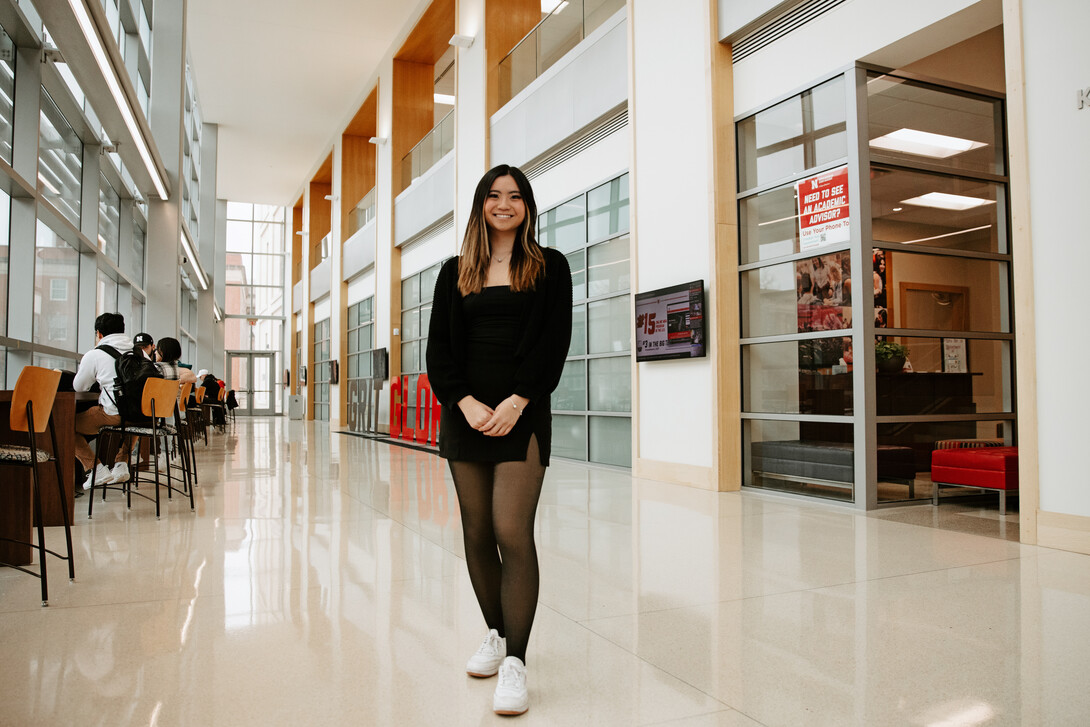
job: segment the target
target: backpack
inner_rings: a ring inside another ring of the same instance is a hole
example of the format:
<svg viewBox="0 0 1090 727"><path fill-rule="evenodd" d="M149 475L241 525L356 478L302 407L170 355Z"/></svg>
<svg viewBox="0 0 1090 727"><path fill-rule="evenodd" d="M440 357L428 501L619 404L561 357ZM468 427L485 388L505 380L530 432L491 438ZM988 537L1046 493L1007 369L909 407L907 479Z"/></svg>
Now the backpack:
<svg viewBox="0 0 1090 727"><path fill-rule="evenodd" d="M97 346L115 359L115 378L112 392L106 392L116 406L123 421L127 423L142 424L150 424L150 417L145 416L142 411L142 399L145 382L149 378L163 378L162 374L152 361L143 356L130 351L123 354L113 347L108 345Z"/></svg>

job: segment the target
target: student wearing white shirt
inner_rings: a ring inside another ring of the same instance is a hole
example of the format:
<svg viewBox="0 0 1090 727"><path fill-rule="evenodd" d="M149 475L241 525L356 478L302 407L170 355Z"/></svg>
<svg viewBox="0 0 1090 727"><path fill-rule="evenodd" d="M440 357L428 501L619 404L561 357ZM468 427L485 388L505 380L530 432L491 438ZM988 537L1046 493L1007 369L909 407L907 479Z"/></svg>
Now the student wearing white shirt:
<svg viewBox="0 0 1090 727"><path fill-rule="evenodd" d="M77 414L75 418L75 455L87 473L84 489L89 489L95 463L95 456L85 436L97 435L101 426L120 424L121 419L113 398L113 389L116 376L115 358L105 351L98 348L103 345L111 347L121 354L133 349L133 341L124 334L124 317L117 313L103 313L95 319L95 348L83 355L73 382L73 390L78 391L89 391L96 382L99 386L100 392L97 405ZM100 463L95 481L99 484L124 481L129 477L128 461L129 455L129 444L125 441L116 455L112 469Z"/></svg>

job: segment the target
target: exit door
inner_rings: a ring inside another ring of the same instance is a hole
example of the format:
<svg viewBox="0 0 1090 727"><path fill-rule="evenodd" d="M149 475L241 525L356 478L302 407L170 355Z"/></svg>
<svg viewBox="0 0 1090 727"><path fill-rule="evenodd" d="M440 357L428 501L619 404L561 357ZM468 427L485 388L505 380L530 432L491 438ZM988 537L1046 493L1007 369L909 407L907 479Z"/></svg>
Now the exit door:
<svg viewBox="0 0 1090 727"><path fill-rule="evenodd" d="M235 415L250 416L272 415L274 411L275 381L274 374L274 353L228 353L228 389L234 389L238 406Z"/></svg>

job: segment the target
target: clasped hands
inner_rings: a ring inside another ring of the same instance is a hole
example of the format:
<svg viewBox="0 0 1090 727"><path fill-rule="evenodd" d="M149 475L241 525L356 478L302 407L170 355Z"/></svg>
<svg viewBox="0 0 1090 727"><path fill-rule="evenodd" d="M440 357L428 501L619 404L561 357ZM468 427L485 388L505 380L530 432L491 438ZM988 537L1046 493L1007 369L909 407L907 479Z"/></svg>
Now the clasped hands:
<svg viewBox="0 0 1090 727"><path fill-rule="evenodd" d="M458 402L458 406L465 417L468 424L474 429L487 436L503 437L512 430L530 400L517 395L511 395L494 409L477 400L472 396L467 396Z"/></svg>

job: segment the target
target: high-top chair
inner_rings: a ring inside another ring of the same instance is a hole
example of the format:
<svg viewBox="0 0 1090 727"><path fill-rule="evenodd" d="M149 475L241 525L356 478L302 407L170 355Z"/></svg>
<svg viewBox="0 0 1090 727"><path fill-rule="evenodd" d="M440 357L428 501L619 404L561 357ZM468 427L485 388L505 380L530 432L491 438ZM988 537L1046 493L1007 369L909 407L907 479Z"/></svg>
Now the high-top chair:
<svg viewBox="0 0 1090 727"><path fill-rule="evenodd" d="M41 582L42 606L48 606L47 553L68 562L69 579L74 581L74 563L70 524L60 463L52 453L40 448L36 436L48 429L53 454L59 451L52 419L52 409L61 376L60 372L33 366L26 366L21 371L12 396L9 427L12 432L26 432L28 446L12 444L0 445L0 465L29 467L32 472L33 493L37 534L37 544L9 538L3 540L33 547L38 550L39 570L35 571L19 565L3 564L38 577ZM39 466L52 460L63 514L67 557L45 547ZM1 483L9 486L12 481L5 477Z"/></svg>
<svg viewBox="0 0 1090 727"><path fill-rule="evenodd" d="M133 468L128 480L121 483L97 485L93 474L89 499L88 518L92 517L95 488L101 488L103 501L107 489L123 489L127 496L127 506L131 509L131 498L133 493L155 502L157 520L161 514L160 491L161 483L158 453L169 449L171 436L178 442L178 430L176 426L166 424L160 419L171 416L178 417L177 402L180 389L179 381L156 378L150 378L145 381L142 400L142 413L150 419L150 426L134 426L125 422L115 427L104 427L101 431L118 434L123 437L130 435L148 439L151 444L149 449L154 474L152 478L142 477L139 468ZM167 495L170 500L174 492L184 495L188 494L191 510L195 509L192 488L187 479L181 487L174 487L170 466L165 467ZM136 490L139 482L148 482L156 485L154 498Z"/></svg>
<svg viewBox="0 0 1090 727"><path fill-rule="evenodd" d="M193 427L194 435L199 431L204 440L206 447L208 443L207 428L207 420L205 414L204 400L206 392L204 386L197 386L192 392L197 406L190 407L187 402L186 415L188 421L190 421Z"/></svg>
<svg viewBox="0 0 1090 727"><path fill-rule="evenodd" d="M181 385L178 401L178 417L176 421L183 458L183 465L188 466L190 478L193 485L197 484L197 473L194 444L195 434L194 416L186 406L193 388L192 381Z"/></svg>

